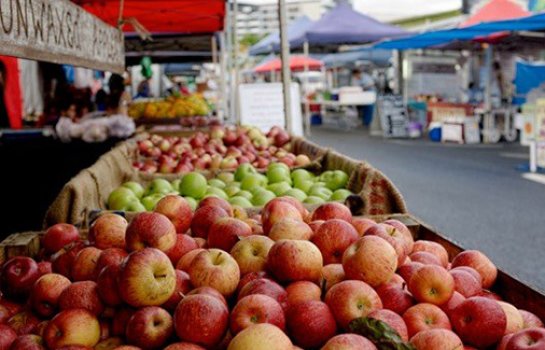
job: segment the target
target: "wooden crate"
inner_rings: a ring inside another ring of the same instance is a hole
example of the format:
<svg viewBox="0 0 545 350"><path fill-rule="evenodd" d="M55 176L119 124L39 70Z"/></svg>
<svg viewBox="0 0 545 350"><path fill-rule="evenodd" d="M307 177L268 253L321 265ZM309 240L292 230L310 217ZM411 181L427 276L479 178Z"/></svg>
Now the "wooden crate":
<svg viewBox="0 0 545 350"><path fill-rule="evenodd" d="M26 256L35 257L38 255L40 248L40 239L42 234L41 232L29 231L31 232L16 233L9 236L0 243L0 263L2 263L8 259L15 256Z"/></svg>

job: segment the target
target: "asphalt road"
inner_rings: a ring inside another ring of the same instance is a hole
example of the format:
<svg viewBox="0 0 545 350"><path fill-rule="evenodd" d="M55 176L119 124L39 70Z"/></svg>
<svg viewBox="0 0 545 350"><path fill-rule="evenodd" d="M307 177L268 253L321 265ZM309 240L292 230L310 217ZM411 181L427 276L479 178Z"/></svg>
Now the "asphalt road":
<svg viewBox="0 0 545 350"><path fill-rule="evenodd" d="M545 292L545 185L522 178L517 166L527 162L527 149L516 144L478 145L445 145L422 140L388 140L368 136L367 131L355 129L349 131L318 127L312 130L311 140L324 146L331 147L354 158L367 161L385 173L399 189L405 198L409 211L435 227L441 232L467 249L478 249L486 253L499 267L531 285Z"/></svg>

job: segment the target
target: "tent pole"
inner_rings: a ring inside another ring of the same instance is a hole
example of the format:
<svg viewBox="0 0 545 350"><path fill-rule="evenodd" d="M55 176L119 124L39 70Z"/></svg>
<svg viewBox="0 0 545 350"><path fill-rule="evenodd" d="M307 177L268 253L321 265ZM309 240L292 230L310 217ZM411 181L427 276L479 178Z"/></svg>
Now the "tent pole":
<svg viewBox="0 0 545 350"><path fill-rule="evenodd" d="M231 72L232 68L232 57L231 53L232 43L232 35L231 2L227 0L226 4L225 27L224 37L225 43L225 69L224 73L225 87L224 103L225 109L225 120L231 121L234 116L232 112L232 93L233 89Z"/></svg>
<svg viewBox="0 0 545 350"><path fill-rule="evenodd" d="M215 34L211 36L211 45L212 61L214 65L217 65L218 63L218 55L217 44Z"/></svg>
<svg viewBox="0 0 545 350"><path fill-rule="evenodd" d="M227 103L227 91L226 76L227 68L226 66L227 54L225 46L225 35L224 31L219 33L220 49L220 91L221 105L220 103L221 116L219 116L220 121L224 121L228 106Z"/></svg>
<svg viewBox="0 0 545 350"><path fill-rule="evenodd" d="M287 34L287 21L286 0L278 0L279 21L281 48L281 65L283 88L284 107L286 128L289 133L292 133L291 96L290 59L289 44Z"/></svg>
<svg viewBox="0 0 545 350"><path fill-rule="evenodd" d="M233 13L233 68L234 78L233 107L233 111L237 125L240 125L239 104L239 95L238 91L239 87L239 74L238 55L239 49L237 21L238 13L238 9L237 0L233 0L233 6L234 4Z"/></svg>
<svg viewBox="0 0 545 350"><path fill-rule="evenodd" d="M304 69L304 84L303 89L301 89L303 95L302 97L304 102L305 116L305 132L306 136L310 136L310 108L306 89L308 85L308 60L305 60ZM309 44L307 40L305 40L303 48L304 48L304 56L308 58L309 56Z"/></svg>
<svg viewBox="0 0 545 350"><path fill-rule="evenodd" d="M493 49L491 45L488 45L485 52L485 62L487 74L487 78L485 86L485 109L483 125L484 131L483 139L484 143L488 143L491 141L491 137L490 133L493 131L491 129L492 125L491 121L492 115L492 103L491 99L492 89L492 79Z"/></svg>

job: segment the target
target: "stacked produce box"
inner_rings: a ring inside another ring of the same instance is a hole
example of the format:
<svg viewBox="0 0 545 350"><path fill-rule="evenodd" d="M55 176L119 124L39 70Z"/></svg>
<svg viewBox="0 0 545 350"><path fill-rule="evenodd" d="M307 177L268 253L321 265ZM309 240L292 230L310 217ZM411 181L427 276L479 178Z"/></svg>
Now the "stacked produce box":
<svg viewBox="0 0 545 350"><path fill-rule="evenodd" d="M275 129L265 135L251 128L216 128L208 134L179 137L142 136L118 146L68 183L49 211L44 232L16 234L0 244L0 290L0 349L162 349L173 350L218 349L238 350L347 349L540 349L545 348L545 297L500 270L479 250L464 250L406 212L403 200L391 182L374 168ZM99 215L88 215L98 209Z"/></svg>

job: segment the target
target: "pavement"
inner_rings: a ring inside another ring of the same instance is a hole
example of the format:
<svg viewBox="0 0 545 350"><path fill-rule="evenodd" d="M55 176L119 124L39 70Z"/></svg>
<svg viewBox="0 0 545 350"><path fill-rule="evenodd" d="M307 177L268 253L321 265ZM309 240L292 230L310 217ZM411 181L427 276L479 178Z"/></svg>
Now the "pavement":
<svg viewBox="0 0 545 350"><path fill-rule="evenodd" d="M452 240L458 243L466 249L479 249L489 256L498 267L535 288L545 292L545 176L529 176L517 169L528 162L528 149L517 144L471 145L441 144L423 140L392 140L369 136L363 129L343 130L316 126L312 131L311 140L323 146L331 147L355 159L365 160L386 174L403 194L410 212L436 228Z"/></svg>

